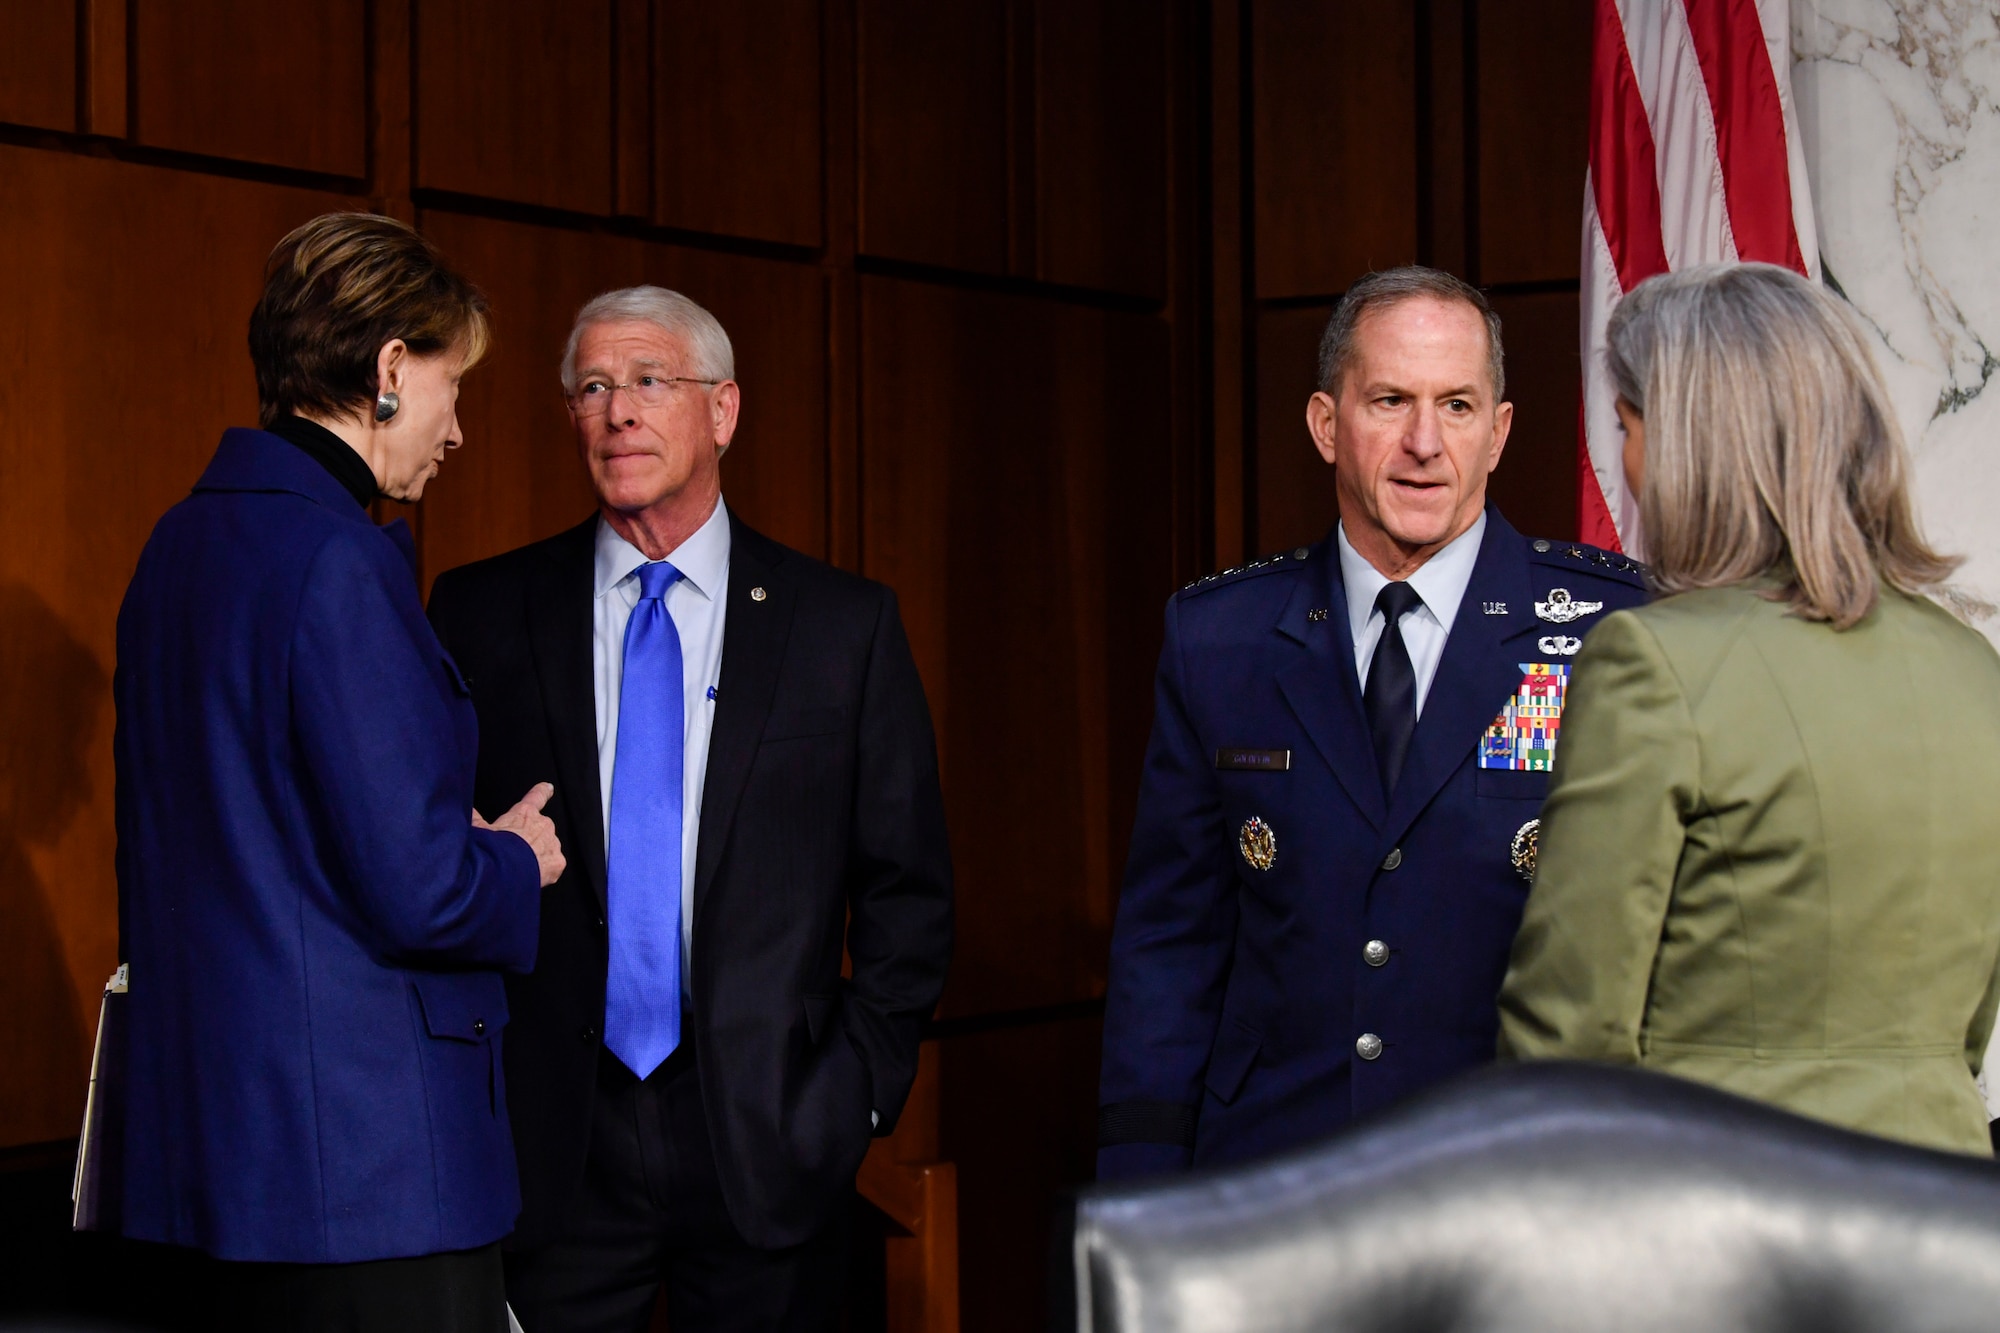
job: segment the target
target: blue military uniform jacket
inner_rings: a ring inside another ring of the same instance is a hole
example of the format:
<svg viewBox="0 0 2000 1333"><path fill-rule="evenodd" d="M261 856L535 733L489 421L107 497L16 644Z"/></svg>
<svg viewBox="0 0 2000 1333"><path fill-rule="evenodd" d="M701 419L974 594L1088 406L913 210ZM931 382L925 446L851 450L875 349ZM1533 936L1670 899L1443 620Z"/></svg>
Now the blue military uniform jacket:
<svg viewBox="0 0 2000 1333"><path fill-rule="evenodd" d="M1394 797L1382 792L1364 707L1334 538L1190 584L1168 603L1151 742L1112 944L1101 1082L1099 1173L1105 1178L1243 1159L1302 1144L1494 1055L1497 995L1530 883L1515 863L1546 791L1570 660L1597 619L1645 599L1641 567L1620 555L1577 544L1524 539L1491 507L1478 558L1425 700Z"/></svg>

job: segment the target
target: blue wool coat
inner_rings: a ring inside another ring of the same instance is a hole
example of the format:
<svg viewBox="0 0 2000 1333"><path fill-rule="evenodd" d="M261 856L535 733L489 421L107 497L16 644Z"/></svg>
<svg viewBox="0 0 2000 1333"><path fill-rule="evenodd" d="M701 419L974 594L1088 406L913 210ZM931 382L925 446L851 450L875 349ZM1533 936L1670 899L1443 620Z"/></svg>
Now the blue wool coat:
<svg viewBox="0 0 2000 1333"><path fill-rule="evenodd" d="M380 530L327 470L289 443L260 431L230 430L191 495L163 516L145 547L118 617L116 757L121 946L131 969L122 1230L127 1236L197 1248L230 1260L349 1262L477 1247L507 1234L520 1207L498 1049L507 1009L499 969L528 970L535 958L540 893L536 856L520 837L470 828L477 729L466 687L424 618L403 525Z"/></svg>
<svg viewBox="0 0 2000 1333"><path fill-rule="evenodd" d="M1168 603L1154 722L1110 960L1101 1081L1099 1176L1113 1178L1249 1158L1312 1141L1369 1112L1495 1057L1498 992L1530 885L1509 857L1517 834L1538 815L1549 777L1545 768L1503 766L1495 723L1514 719L1513 753L1544 766L1537 726L1550 698L1546 667L1564 669L1597 619L1644 600L1642 572L1625 557L1576 544L1524 539L1491 507L1479 555L1432 681L1393 800L1383 794L1365 713L1335 540L1193 583Z"/></svg>

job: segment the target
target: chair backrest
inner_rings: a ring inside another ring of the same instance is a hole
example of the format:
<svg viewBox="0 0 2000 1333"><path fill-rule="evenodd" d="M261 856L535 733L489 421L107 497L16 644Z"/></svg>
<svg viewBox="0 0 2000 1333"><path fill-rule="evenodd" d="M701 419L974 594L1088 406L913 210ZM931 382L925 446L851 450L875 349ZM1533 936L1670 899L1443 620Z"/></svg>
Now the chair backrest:
<svg viewBox="0 0 2000 1333"><path fill-rule="evenodd" d="M1247 1166L1121 1188L1092 1188L1077 1198L1073 1239L1075 1325L1088 1333L1468 1333L1478 1330L1728 1333L1731 1329L1840 1333L2000 1329L2000 1168L1985 1160L1913 1148L1827 1126L1693 1084L1647 1072L1568 1064L1536 1064L1485 1069L1311 1149Z"/></svg>

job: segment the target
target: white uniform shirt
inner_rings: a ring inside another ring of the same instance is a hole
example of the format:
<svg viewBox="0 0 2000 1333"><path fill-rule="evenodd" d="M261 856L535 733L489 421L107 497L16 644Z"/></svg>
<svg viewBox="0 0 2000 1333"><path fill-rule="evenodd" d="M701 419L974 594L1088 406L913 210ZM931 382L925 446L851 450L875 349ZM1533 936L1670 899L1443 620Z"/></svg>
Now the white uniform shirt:
<svg viewBox="0 0 2000 1333"><path fill-rule="evenodd" d="M1415 676L1417 713L1420 717L1446 641L1472 576L1487 521L1483 511L1468 530L1434 554L1407 581L1422 599L1422 605L1402 617L1401 628ZM1385 618L1374 606L1380 591L1389 581L1349 544L1343 523L1337 529L1337 544L1359 679L1365 690L1372 659L1385 628Z"/></svg>
<svg viewBox="0 0 2000 1333"><path fill-rule="evenodd" d="M700 813L715 703L711 691L718 685L723 643L731 538L727 508L719 498L708 520L665 558L682 574L667 590L663 602L679 633L683 659L685 722L681 855L682 988L690 977L694 882ZM600 517L596 533L593 620L593 677L603 828L607 848L616 759L625 631L642 589L635 570L649 558L622 538Z"/></svg>

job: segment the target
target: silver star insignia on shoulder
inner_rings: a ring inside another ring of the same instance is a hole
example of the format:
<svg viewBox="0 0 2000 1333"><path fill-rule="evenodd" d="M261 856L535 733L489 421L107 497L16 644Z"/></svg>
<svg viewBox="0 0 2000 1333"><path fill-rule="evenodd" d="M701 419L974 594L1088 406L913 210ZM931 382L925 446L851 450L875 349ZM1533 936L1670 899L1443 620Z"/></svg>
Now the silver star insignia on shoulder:
<svg viewBox="0 0 2000 1333"><path fill-rule="evenodd" d="M1558 587L1550 590L1546 600L1536 600L1535 609L1537 617L1544 621L1555 624L1567 624L1581 618L1602 611L1603 602L1575 600L1567 589Z"/></svg>

